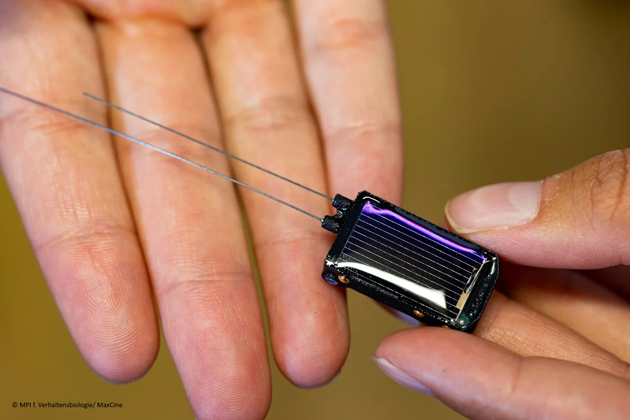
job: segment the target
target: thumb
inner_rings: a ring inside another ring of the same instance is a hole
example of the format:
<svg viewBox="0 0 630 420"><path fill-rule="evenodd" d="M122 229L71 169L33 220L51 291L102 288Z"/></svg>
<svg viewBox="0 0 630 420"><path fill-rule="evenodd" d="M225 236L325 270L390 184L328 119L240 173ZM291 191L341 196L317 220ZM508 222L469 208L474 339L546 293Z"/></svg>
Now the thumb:
<svg viewBox="0 0 630 420"><path fill-rule="evenodd" d="M569 170L536 182L506 183L487 186L463 194L450 201L446 207L447 220L455 231L517 263L527 265L558 268L589 269L601 268L621 264L630 264L630 149L610 152L591 159Z"/></svg>

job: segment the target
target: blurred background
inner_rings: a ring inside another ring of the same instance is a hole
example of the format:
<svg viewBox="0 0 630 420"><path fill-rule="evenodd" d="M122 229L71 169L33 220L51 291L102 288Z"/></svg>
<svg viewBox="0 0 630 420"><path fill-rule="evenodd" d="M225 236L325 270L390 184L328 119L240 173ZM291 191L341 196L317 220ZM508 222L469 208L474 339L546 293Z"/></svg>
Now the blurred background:
<svg viewBox="0 0 630 420"><path fill-rule="evenodd" d="M630 1L612 0L450 2L392 0L388 2L398 58L406 144L406 183L404 207L436 223L442 223L444 202L460 192L489 183L537 179L568 168L592 156L612 149L630 146ZM158 360L146 377L130 385L118 386L103 382L89 370L71 340L42 277L5 184L0 181L0 396L0 418L86 418L151 419L193 418L167 348L163 343ZM405 326L368 299L349 292L352 341L350 355L337 381L323 388L303 391L291 385L273 366L273 401L269 419L456 419L461 418L437 401L402 388L382 374L370 358L380 339ZM30 410L11 408L11 401L113 401L123 403L123 409L101 410L62 409Z"/></svg>

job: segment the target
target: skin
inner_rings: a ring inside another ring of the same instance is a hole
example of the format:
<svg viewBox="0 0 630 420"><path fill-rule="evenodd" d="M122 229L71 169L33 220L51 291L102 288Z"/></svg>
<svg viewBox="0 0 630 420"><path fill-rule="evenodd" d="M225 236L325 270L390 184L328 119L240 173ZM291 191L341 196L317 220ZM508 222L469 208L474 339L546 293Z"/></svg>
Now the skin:
<svg viewBox="0 0 630 420"><path fill-rule="evenodd" d="M281 371L296 385L307 388L324 385L337 375L348 353L349 335L345 295L320 279L321 265L333 237L308 217L219 178L67 118L4 95L0 99L0 163L43 272L68 329L87 363L102 379L120 384L138 379L149 370L157 355L159 341L158 318L196 418L263 418L268 411L271 396L270 375L261 312L256 293L238 201L240 195L255 248L269 317L273 355ZM87 92L266 167L329 195L340 193L351 197L366 188L393 201L400 201L402 178L402 148L395 68L383 1L375 0L294 1L290 8L279 0L183 0L76 1L0 0L0 85L138 137L252 185L321 216L331 211L326 200L248 168L126 115L110 111L81 94Z"/></svg>
<svg viewBox="0 0 630 420"><path fill-rule="evenodd" d="M628 238L630 234L630 149L612 152L596 157L564 172L547 178L540 183L540 208L533 219L518 226L498 229L483 229L462 234L502 255L507 262L501 264L501 279L474 334L469 335L438 328L418 328L401 331L385 339L375 351L375 360L386 374L407 387L436 397L457 411L473 419L595 419L625 419L630 411L630 307ZM447 207L447 216L451 229L462 232L470 230L457 224L458 217L474 221L472 203L457 197ZM493 191L501 191L501 185L490 187Z"/></svg>
<svg viewBox="0 0 630 420"><path fill-rule="evenodd" d="M344 295L320 279L321 261L332 239L313 220L218 178L89 127L9 97L0 97L0 163L52 294L83 357L99 376L116 384L137 380L149 370L159 349L158 317L196 418L263 418L269 408L271 392L264 333L237 199L240 195L252 236L269 316L273 354L282 372L299 387L317 387L335 377L348 353L349 337ZM395 68L382 0L295 0L290 12L280 0L187 0L71 1L0 0L0 85L119 129L251 184L319 215L329 211L326 201L248 169L80 96L86 91L262 165L323 192L350 196L363 189L399 203L402 181L402 154ZM591 184L620 186L600 162L546 181L551 203L532 224L512 230L470 233L469 238L528 268L503 264L505 284L494 294L475 336L434 328L409 329L390 336L375 351L380 367L408 387L431 393L462 414L475 418L620 418L629 411L628 302L627 267L602 268L628 261L629 255L605 251L622 249L630 226L625 197L609 216L563 219L576 201L588 209L610 208L588 205L629 195L586 194L578 201L569 186L584 178L610 181ZM610 228L606 238L587 228L593 219ZM558 179L566 181L568 193L556 195Z"/></svg>

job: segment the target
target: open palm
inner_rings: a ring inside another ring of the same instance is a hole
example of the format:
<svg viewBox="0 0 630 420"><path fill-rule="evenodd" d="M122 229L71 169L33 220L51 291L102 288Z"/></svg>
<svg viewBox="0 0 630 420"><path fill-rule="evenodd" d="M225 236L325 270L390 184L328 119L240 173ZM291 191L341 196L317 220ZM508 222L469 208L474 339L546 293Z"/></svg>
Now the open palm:
<svg viewBox="0 0 630 420"><path fill-rule="evenodd" d="M320 279L321 265L332 239L316 222L249 191L237 191L228 182L98 130L5 96L0 97L0 163L47 281L74 340L90 366L105 380L125 383L145 375L155 359L159 344L158 319L197 418L262 418L268 410L271 396L266 343L237 196L241 197L251 233L267 306L274 357L283 374L298 386L313 387L327 383L342 367L350 341L343 293ZM220 147L320 191L351 196L362 188L399 203L402 179L401 139L394 64L382 0L296 0L291 3L298 40L293 39L290 10L279 0L170 0L84 1L0 0L0 85L125 132L224 173L233 172L238 179L322 216L330 210L325 200L239 165L232 165L220 155L121 113L109 113L105 107L80 95L87 91L205 142ZM627 399L630 355L627 267L579 272L505 265L501 292L494 295L476 332L481 338L436 328L409 329L387 338L376 351L377 360L386 372L408 386L432 392L458 411L473 417L541 418L545 415L592 415L601 404L616 413ZM616 237L605 241L586 224L553 225L563 218L544 213L530 225L512 230L460 231L518 264L545 267L592 269L627 262L627 219L615 218ZM627 183L603 171L608 161L603 159L589 178L588 172L570 172L567 179L607 180L622 189L617 214L627 214ZM545 203L576 216L558 204L551 186ZM568 394L574 403L554 405Z"/></svg>
<svg viewBox="0 0 630 420"><path fill-rule="evenodd" d="M400 199L402 151L394 65L382 1L297 1L293 3L300 41L294 43L290 15L283 1L177 1L163 0L95 1L1 0L0 11L0 85L104 124L108 121L107 108L82 96L83 91L102 97L205 142L223 148L320 191L353 195L363 187L396 201ZM159 338L155 299L162 330L197 418L261 418L269 408L271 389L264 331L236 191L230 183L124 140L113 141L109 134L5 95L0 98L0 158L4 173L53 296L82 355L99 376L111 382L133 381L146 373L157 355ZM318 277L332 237L310 218L248 191L240 191L248 219L264 289L275 359L282 372L298 386L313 387L328 383L340 369L348 352L349 338L344 294ZM108 116L112 127L225 173L233 171L240 180L322 216L330 210L328 201L237 164L232 169L223 156L120 113Z"/></svg>

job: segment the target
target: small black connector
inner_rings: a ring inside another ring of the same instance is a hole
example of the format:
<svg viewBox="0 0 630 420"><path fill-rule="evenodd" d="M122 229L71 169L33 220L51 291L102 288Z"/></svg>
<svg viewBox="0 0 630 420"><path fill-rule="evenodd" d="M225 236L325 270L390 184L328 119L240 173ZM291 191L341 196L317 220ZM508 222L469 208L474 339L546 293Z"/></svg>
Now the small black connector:
<svg viewBox="0 0 630 420"><path fill-rule="evenodd" d="M344 212L350 209L354 203L353 201L339 194L337 194L334 198L332 202L333 207Z"/></svg>
<svg viewBox="0 0 630 420"><path fill-rule="evenodd" d="M327 230L336 234L340 231L343 224L346 218L348 210L353 206L354 202L351 200L339 194L334 197L332 204L337 210L336 214L332 216L325 216L322 220L322 227Z"/></svg>

